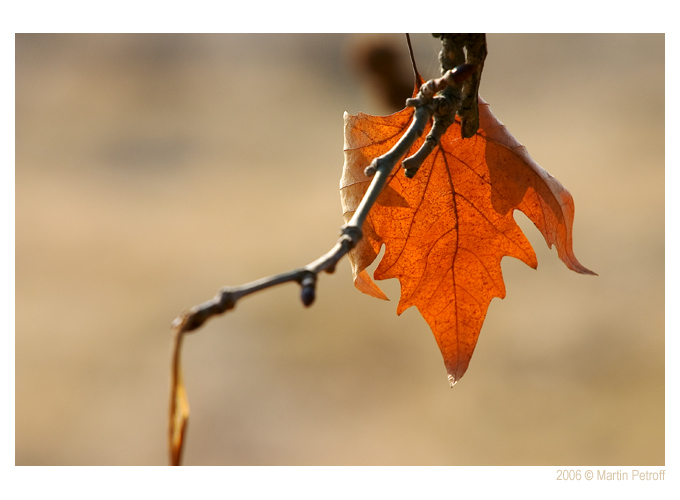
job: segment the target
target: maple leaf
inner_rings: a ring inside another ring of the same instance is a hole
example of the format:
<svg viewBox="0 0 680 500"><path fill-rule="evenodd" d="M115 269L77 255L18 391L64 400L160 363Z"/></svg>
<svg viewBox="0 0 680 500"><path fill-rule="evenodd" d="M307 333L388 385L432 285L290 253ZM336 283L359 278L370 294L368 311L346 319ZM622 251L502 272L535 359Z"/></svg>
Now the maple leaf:
<svg viewBox="0 0 680 500"><path fill-rule="evenodd" d="M506 293L500 263L503 256L513 256L535 269L538 263L533 249L513 218L513 210L524 212L542 233L549 247L556 246L559 258L572 270L584 274L595 274L578 262L572 250L573 200L569 192L530 157L527 151L492 114L488 104L479 96L479 131L470 139L461 139L460 120L451 125L413 179L407 179L402 168L395 167L362 228L363 238L349 255L356 287L363 292L382 299L388 299L365 270L376 258L384 243L385 253L374 274L375 280L398 278L402 287L397 314L415 305L431 328L441 351L452 387L463 375L471 358L490 302L493 297L504 298ZM371 180L363 172L373 159L388 152L409 127L414 111L412 107L386 117L345 114L345 161L340 186L344 220L350 221ZM405 156L410 156L419 150L429 127Z"/></svg>

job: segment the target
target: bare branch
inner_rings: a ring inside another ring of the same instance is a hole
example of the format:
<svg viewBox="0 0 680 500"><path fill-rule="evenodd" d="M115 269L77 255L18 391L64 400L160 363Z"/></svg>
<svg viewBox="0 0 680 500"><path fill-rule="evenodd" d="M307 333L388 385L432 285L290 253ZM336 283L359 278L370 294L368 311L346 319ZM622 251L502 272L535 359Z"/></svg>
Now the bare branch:
<svg viewBox="0 0 680 500"><path fill-rule="evenodd" d="M407 105L415 107L413 119L408 129L389 152L373 160L365 170L366 175L373 178L352 219L340 229L340 238L328 252L306 266L234 287L224 287L211 299L184 312L172 322L173 343L171 375L171 396L169 426L170 462L174 465L180 464L189 411L182 381L180 354L183 336L198 329L209 319L232 309L241 298L251 294L283 283L296 282L301 286L300 295L302 303L309 307L315 300L317 279L320 272L333 273L339 260L358 244L362 237L362 227L372 207L397 164L423 134L427 123L435 116L433 127L424 144L414 156L404 161L407 171L414 173L434 148L453 120L462 100L456 96L465 81L481 71L476 65L463 64L447 69L442 77L425 83L415 98L407 100ZM448 89L455 89L454 93L446 93Z"/></svg>
<svg viewBox="0 0 680 500"><path fill-rule="evenodd" d="M351 220L341 228L341 236L333 248L320 258L301 268L264 278L237 287L224 287L210 300L185 311L172 322L173 348L171 372L171 398L169 424L170 464L180 465L186 426L188 421L188 405L182 383L180 363L180 352L183 336L199 328L210 318L223 313L234 308L238 300L253 293L281 284L293 281L301 284L301 301L306 306L310 306L315 298L315 291L318 274L323 271L330 273L334 272L337 262L353 248L362 238L361 228L369 212L386 183L397 162L401 159L423 133L426 124L432 115L425 105L416 109L415 116L408 130L389 152L372 162L374 176L369 187Z"/></svg>

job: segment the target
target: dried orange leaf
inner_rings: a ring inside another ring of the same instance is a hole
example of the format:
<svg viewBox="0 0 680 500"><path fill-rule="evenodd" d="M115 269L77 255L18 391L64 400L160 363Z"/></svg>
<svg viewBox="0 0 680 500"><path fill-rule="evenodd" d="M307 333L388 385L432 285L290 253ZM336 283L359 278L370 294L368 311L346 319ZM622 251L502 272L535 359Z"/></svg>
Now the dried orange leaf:
<svg viewBox="0 0 680 500"><path fill-rule="evenodd" d="M385 254L374 274L375 280L398 278L402 288L397 314L412 306L416 306L430 326L442 353L451 384L457 382L465 373L476 344L491 298L506 296L500 263L503 256L512 256L536 269L537 263L534 251L512 216L514 209L523 211L542 233L549 247L555 244L559 256L570 269L583 274L595 274L578 262L572 250L573 198L558 181L531 159L527 151L492 114L488 104L479 97L480 129L471 139L462 139L458 121L451 126L413 179L406 179L402 168L396 167L362 228L364 237L349 255L356 287L372 296L385 297L365 270L375 259L384 243ZM408 108L387 117L345 114L345 162L340 185L344 219L349 222L370 182L363 171L373 159L389 151L406 130L413 116L413 108ZM408 156L414 154L423 142L425 134L409 151Z"/></svg>

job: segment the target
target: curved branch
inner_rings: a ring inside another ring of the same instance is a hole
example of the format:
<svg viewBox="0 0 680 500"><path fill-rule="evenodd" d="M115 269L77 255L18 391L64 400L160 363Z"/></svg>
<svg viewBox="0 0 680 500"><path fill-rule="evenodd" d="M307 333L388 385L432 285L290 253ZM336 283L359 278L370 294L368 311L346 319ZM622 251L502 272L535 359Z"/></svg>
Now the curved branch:
<svg viewBox="0 0 680 500"><path fill-rule="evenodd" d="M341 228L340 237L334 246L324 255L303 267L267 277L238 286L221 288L213 298L184 312L171 323L173 335L169 424L170 463L175 466L180 464L189 412L189 408L182 380L180 353L184 335L198 329L209 319L233 309L240 299L251 294L283 283L296 282L301 286L301 300L306 307L314 302L318 275L323 271L333 273L338 261L359 243L362 237L361 229L368 215L394 168L423 133L428 122L435 115L435 126L431 135L435 145L453 120L444 119L445 115L454 116L459 106L451 106L449 101L442 103L441 96L435 94L452 86L459 86L475 72L476 67L465 64L449 70L441 78L424 83L417 97L407 101L407 105L415 107L414 117L407 131L390 151L374 160L365 170L366 176L373 177L370 185L351 220ZM420 163L431 152L431 148L415 155ZM427 149L433 141L428 135Z"/></svg>
<svg viewBox="0 0 680 500"><path fill-rule="evenodd" d="M353 248L362 238L361 228L372 207L386 183L394 167L423 133L426 124L432 115L427 106L422 106L417 109L409 129L388 153L375 159L367 169L372 168L373 179L359 206L351 220L341 228L341 235L334 247L318 259L303 267L257 280L243 285L232 287L224 287L211 299L184 312L172 322L173 344L169 425L170 463L175 466L180 464L189 411L182 380L180 361L180 351L184 335L198 329L209 319L234 308L238 300L253 293L288 282L298 282L301 286L301 300L305 306L309 306L314 302L317 277L322 271L329 273L334 272L337 262Z"/></svg>

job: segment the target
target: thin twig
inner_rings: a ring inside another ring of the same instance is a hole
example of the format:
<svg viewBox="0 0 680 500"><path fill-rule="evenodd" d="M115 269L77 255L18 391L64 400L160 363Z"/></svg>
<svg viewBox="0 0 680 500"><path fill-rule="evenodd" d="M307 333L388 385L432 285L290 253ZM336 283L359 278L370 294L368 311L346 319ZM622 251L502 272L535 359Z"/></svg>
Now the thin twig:
<svg viewBox="0 0 680 500"><path fill-rule="evenodd" d="M334 272L337 262L353 248L362 238L361 228L373 205L387 182L390 174L399 161L423 133L431 114L427 106L423 106L416 109L413 120L408 130L388 153L375 159L372 163L374 176L360 204L351 220L341 228L341 236L332 249L318 259L301 268L264 278L239 286L222 288L211 300L185 311L172 322L173 346L171 374L171 389L169 425L170 461L171 465L180 465L185 433L188 417L188 407L182 383L180 360L180 351L184 335L196 330L210 318L232 309L241 298L261 290L292 281L298 282L301 286L301 300L306 307L314 302L317 276L321 271Z"/></svg>
<svg viewBox="0 0 680 500"><path fill-rule="evenodd" d="M306 307L314 302L318 274L322 272L333 273L338 261L360 242L362 235L361 229L372 207L396 166L423 133L432 116L436 117L433 129L436 144L449 125L442 119L441 107L448 107L446 114L456 113L447 102L442 104L440 97L434 94L451 86L460 86L475 70L474 66L464 65L446 72L441 78L425 83L416 98L406 104L415 107L413 119L407 131L387 153L373 160L365 170L366 175L373 178L351 220L341 228L340 237L334 246L323 256L303 267L257 280L240 286L221 288L213 298L182 313L172 324L173 344L171 374L171 394L169 426L170 461L172 465L180 465L189 410L182 381L180 354L183 336L199 328L209 319L232 309L241 298L251 294L283 283L296 282L301 286L301 300ZM426 154L418 152L420 162Z"/></svg>

